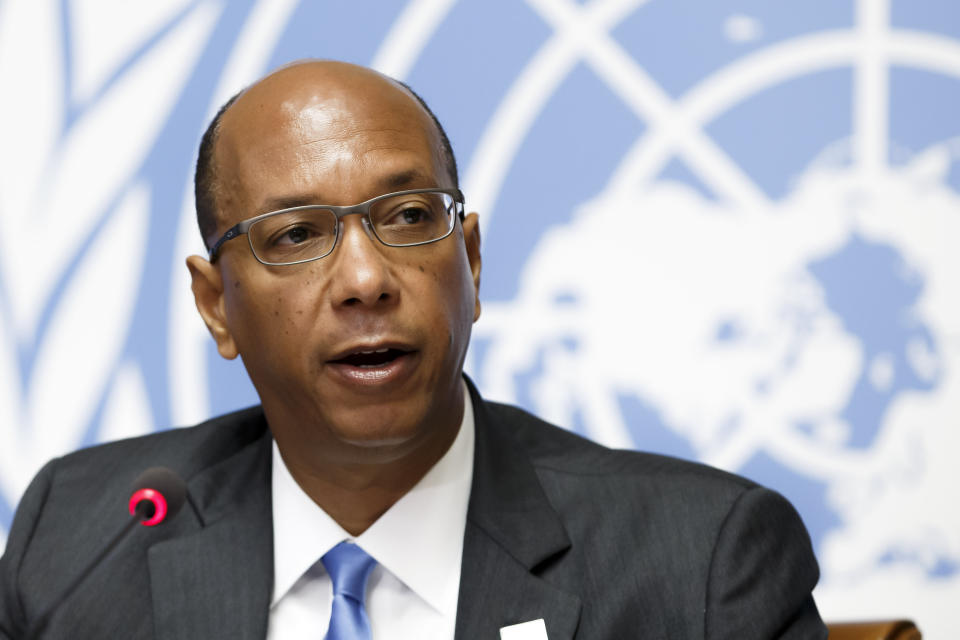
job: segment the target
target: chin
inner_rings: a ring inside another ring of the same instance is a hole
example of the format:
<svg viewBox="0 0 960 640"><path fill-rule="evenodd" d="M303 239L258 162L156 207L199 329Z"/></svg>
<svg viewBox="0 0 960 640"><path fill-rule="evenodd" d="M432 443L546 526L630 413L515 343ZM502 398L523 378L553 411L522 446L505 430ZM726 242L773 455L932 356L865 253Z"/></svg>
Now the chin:
<svg viewBox="0 0 960 640"><path fill-rule="evenodd" d="M384 410L380 408L346 415L333 423L332 430L341 441L352 446L367 448L402 448L406 445L424 440L426 420L412 418L400 419L397 410Z"/></svg>
<svg viewBox="0 0 960 640"><path fill-rule="evenodd" d="M424 449L422 444L425 440L424 434L413 430L408 431L382 430L378 429L361 432L354 430L337 431L341 443L353 451L354 462L382 464L394 462L411 456Z"/></svg>
<svg viewBox="0 0 960 640"><path fill-rule="evenodd" d="M343 442L352 446L367 449L401 449L406 444L410 442L412 438L394 436L387 434L374 434L357 436L356 434L351 434L353 437L345 435L341 438Z"/></svg>

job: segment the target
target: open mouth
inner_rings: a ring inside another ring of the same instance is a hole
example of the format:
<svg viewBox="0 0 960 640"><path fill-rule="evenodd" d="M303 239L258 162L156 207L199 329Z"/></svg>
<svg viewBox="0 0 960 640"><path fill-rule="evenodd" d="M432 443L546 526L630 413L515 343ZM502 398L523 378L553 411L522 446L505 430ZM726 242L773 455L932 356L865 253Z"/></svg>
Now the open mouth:
<svg viewBox="0 0 960 640"><path fill-rule="evenodd" d="M391 348L382 348L377 350L365 351L358 351L336 360L330 361L336 364L344 364L360 368L375 368L385 366L410 352L399 349Z"/></svg>

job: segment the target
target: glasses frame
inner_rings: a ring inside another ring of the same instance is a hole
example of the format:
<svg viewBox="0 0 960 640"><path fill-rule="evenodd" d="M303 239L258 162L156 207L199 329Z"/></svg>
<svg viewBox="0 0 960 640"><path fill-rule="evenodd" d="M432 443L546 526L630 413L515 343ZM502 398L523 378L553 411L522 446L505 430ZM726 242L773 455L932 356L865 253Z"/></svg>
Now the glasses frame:
<svg viewBox="0 0 960 640"><path fill-rule="evenodd" d="M366 226L377 240L385 246L396 247L419 246L439 241L449 236L456 225L456 219L464 220L464 196L460 189L427 188L399 191L381 195L358 204L347 206L338 206L318 204L304 205L268 212L239 222L225 232L213 245L209 250L209 262L213 263L218 259L220 249L225 242L246 233L251 252L257 261L268 266L285 266L305 263L321 259L331 254L339 243L340 229L340 221L344 216L359 214L363 216ZM277 215L310 209L322 209L331 211L336 216L337 222L333 243L327 252L318 256L291 262L269 262L262 259L257 255L248 231L257 222ZM371 207L377 202L393 197L421 193L443 193L453 197L455 212L454 219L446 233L435 239L408 244L397 244L387 242L380 237L369 217Z"/></svg>

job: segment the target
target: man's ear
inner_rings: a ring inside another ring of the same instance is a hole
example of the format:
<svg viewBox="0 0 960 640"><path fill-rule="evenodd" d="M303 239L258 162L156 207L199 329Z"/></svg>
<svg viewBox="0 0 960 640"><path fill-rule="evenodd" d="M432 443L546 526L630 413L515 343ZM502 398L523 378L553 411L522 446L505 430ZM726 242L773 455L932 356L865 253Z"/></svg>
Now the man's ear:
<svg viewBox="0 0 960 640"><path fill-rule="evenodd" d="M218 350L221 356L227 359L235 359L238 354L236 344L226 322L222 277L219 270L207 260L197 255L187 257L186 264L191 276L191 286L195 299L196 306L208 329L217 344Z"/></svg>
<svg viewBox="0 0 960 640"><path fill-rule="evenodd" d="M480 280L481 272L481 255L480 251L481 239L479 227L479 219L478 214L474 212L467 215L463 222L464 241L475 287L475 304L474 323L479 319L481 312L481 305L479 297Z"/></svg>

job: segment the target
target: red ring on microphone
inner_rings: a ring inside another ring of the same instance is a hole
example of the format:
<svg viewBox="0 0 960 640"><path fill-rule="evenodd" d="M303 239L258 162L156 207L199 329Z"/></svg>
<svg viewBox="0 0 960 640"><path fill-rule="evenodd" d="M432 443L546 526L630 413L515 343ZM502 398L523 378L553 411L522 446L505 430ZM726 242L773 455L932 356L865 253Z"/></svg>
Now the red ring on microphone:
<svg viewBox="0 0 960 640"><path fill-rule="evenodd" d="M137 506L142 500L147 500L153 503L155 510L153 516L148 519L142 521L143 526L154 526L163 521L167 513L167 502L163 495L154 489L144 488L135 492L131 497L129 503L129 510L131 515L135 515Z"/></svg>

